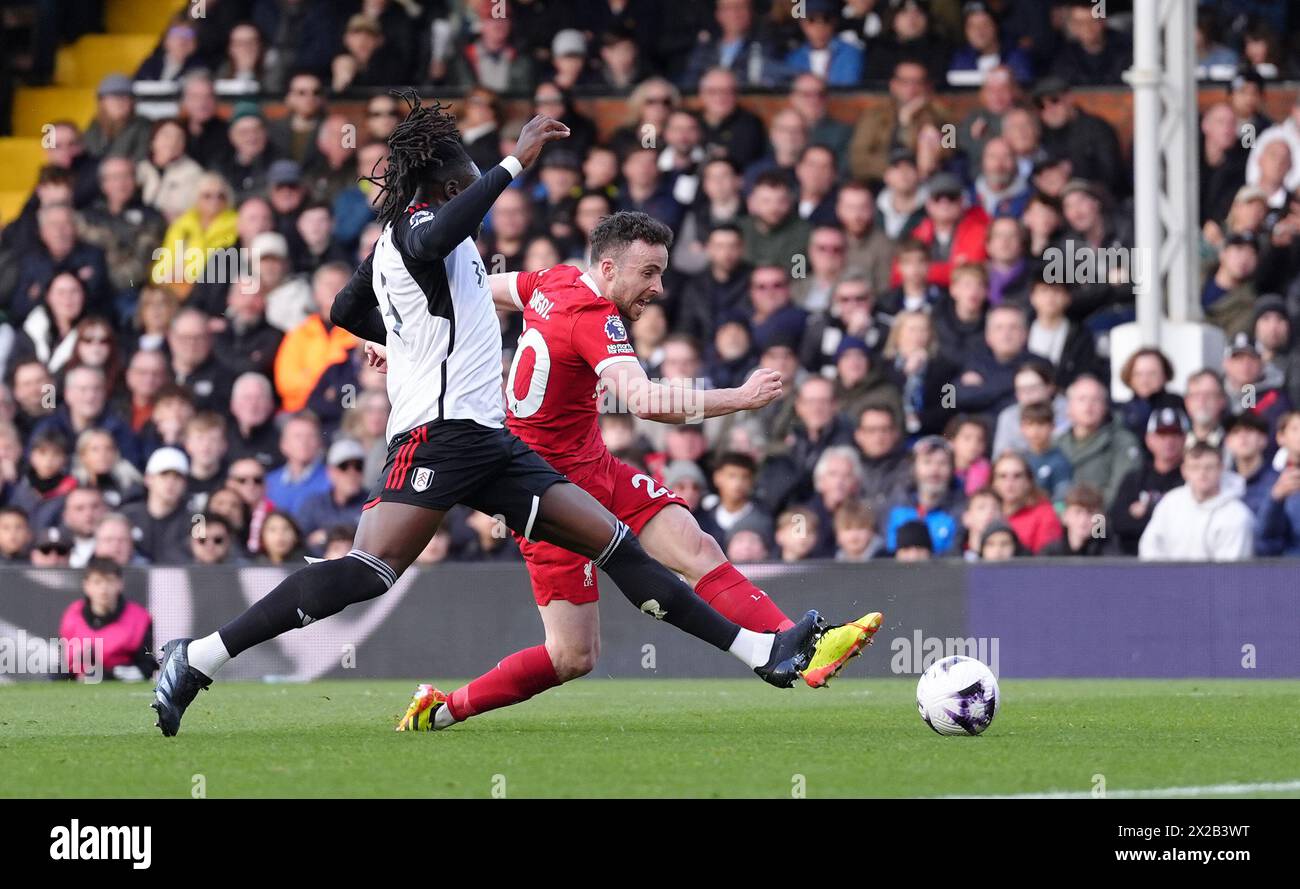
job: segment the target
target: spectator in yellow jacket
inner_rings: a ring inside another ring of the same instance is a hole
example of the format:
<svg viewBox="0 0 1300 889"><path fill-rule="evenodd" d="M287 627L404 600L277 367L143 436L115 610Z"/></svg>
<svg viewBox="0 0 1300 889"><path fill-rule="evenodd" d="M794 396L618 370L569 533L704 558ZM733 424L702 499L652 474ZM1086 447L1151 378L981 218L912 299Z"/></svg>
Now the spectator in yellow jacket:
<svg viewBox="0 0 1300 889"><path fill-rule="evenodd" d="M322 265L313 276L312 286L317 312L286 334L277 352L274 367L275 385L285 411L296 412L304 408L313 390L327 368L346 359L350 350L360 343L352 334L330 322L329 317L334 298L352 277L352 269L339 261Z"/></svg>
<svg viewBox="0 0 1300 889"><path fill-rule="evenodd" d="M156 251L152 277L154 283L169 290L184 300L208 267L210 251L231 248L237 243L237 213L233 206L233 193L228 183L217 173L205 173L198 181L196 205L180 216L169 226L160 249ZM221 268L239 268L226 262Z"/></svg>

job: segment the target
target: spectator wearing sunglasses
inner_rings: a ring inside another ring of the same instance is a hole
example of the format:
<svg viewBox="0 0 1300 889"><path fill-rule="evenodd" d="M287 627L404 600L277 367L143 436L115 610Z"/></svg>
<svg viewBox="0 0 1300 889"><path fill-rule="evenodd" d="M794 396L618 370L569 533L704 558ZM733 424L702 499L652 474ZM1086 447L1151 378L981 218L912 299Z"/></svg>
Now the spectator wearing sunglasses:
<svg viewBox="0 0 1300 889"><path fill-rule="evenodd" d="M202 517L202 532L190 534L190 551L194 563L205 565L232 564L238 561L234 544L234 534L226 518L216 513L203 513Z"/></svg>
<svg viewBox="0 0 1300 889"><path fill-rule="evenodd" d="M250 457L233 461L227 475L226 490L233 491L242 501L242 513L247 518L243 524L247 533L245 547L249 553L255 554L259 551L261 526L267 516L275 509L275 505L266 494L267 469L255 459ZM212 495L209 504L210 509L216 509L215 500L222 500L220 490ZM234 528L234 509L226 516Z"/></svg>
<svg viewBox="0 0 1300 889"><path fill-rule="evenodd" d="M324 86L319 76L311 72L299 72L292 77L284 98L284 102L287 112L284 116L267 124L267 135L280 154L304 166L312 162L316 154L316 141L318 132L325 115Z"/></svg>

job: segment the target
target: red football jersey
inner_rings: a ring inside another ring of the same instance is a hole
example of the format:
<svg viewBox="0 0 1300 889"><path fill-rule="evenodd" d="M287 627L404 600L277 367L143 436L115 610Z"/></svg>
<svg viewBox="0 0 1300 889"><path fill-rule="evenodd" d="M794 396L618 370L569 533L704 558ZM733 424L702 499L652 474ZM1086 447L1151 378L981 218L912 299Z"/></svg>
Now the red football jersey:
<svg viewBox="0 0 1300 889"><path fill-rule="evenodd" d="M572 266L562 265L534 273L511 273L511 293L523 307L524 331L518 341L506 388L509 429L559 470L584 464L605 451L597 420L600 373L611 363L638 361L617 307L598 294L589 276Z"/></svg>

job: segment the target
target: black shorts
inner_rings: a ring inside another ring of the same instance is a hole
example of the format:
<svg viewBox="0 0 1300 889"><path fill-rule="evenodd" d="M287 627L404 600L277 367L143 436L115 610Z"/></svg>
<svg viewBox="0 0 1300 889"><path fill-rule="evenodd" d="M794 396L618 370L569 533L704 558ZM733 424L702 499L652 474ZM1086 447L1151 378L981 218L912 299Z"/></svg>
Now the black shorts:
<svg viewBox="0 0 1300 889"><path fill-rule="evenodd" d="M397 502L445 512L458 503L491 516L500 515L510 529L530 537L541 497L551 485L568 480L517 437L504 428L489 428L469 420L444 420L431 422L398 435L390 442L386 464L367 507L380 502Z"/></svg>

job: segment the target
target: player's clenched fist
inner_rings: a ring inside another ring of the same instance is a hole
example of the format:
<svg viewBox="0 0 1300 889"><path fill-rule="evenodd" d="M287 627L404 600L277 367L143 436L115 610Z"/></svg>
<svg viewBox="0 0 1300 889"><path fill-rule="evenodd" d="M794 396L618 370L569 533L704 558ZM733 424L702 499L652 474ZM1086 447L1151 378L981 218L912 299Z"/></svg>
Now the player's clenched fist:
<svg viewBox="0 0 1300 889"><path fill-rule="evenodd" d="M740 388L745 401L745 409L751 410L763 407L781 397L782 393L782 382L781 375L778 371L767 368L757 368Z"/></svg>
<svg viewBox="0 0 1300 889"><path fill-rule="evenodd" d="M558 120L544 115L537 115L524 126L517 141L513 154L524 168L530 167L537 159L542 148L546 143L566 138L571 134L569 128Z"/></svg>
<svg viewBox="0 0 1300 889"><path fill-rule="evenodd" d="M368 366L376 368L381 373L387 373L387 369L386 347L373 342L366 342L364 348L364 354Z"/></svg>

